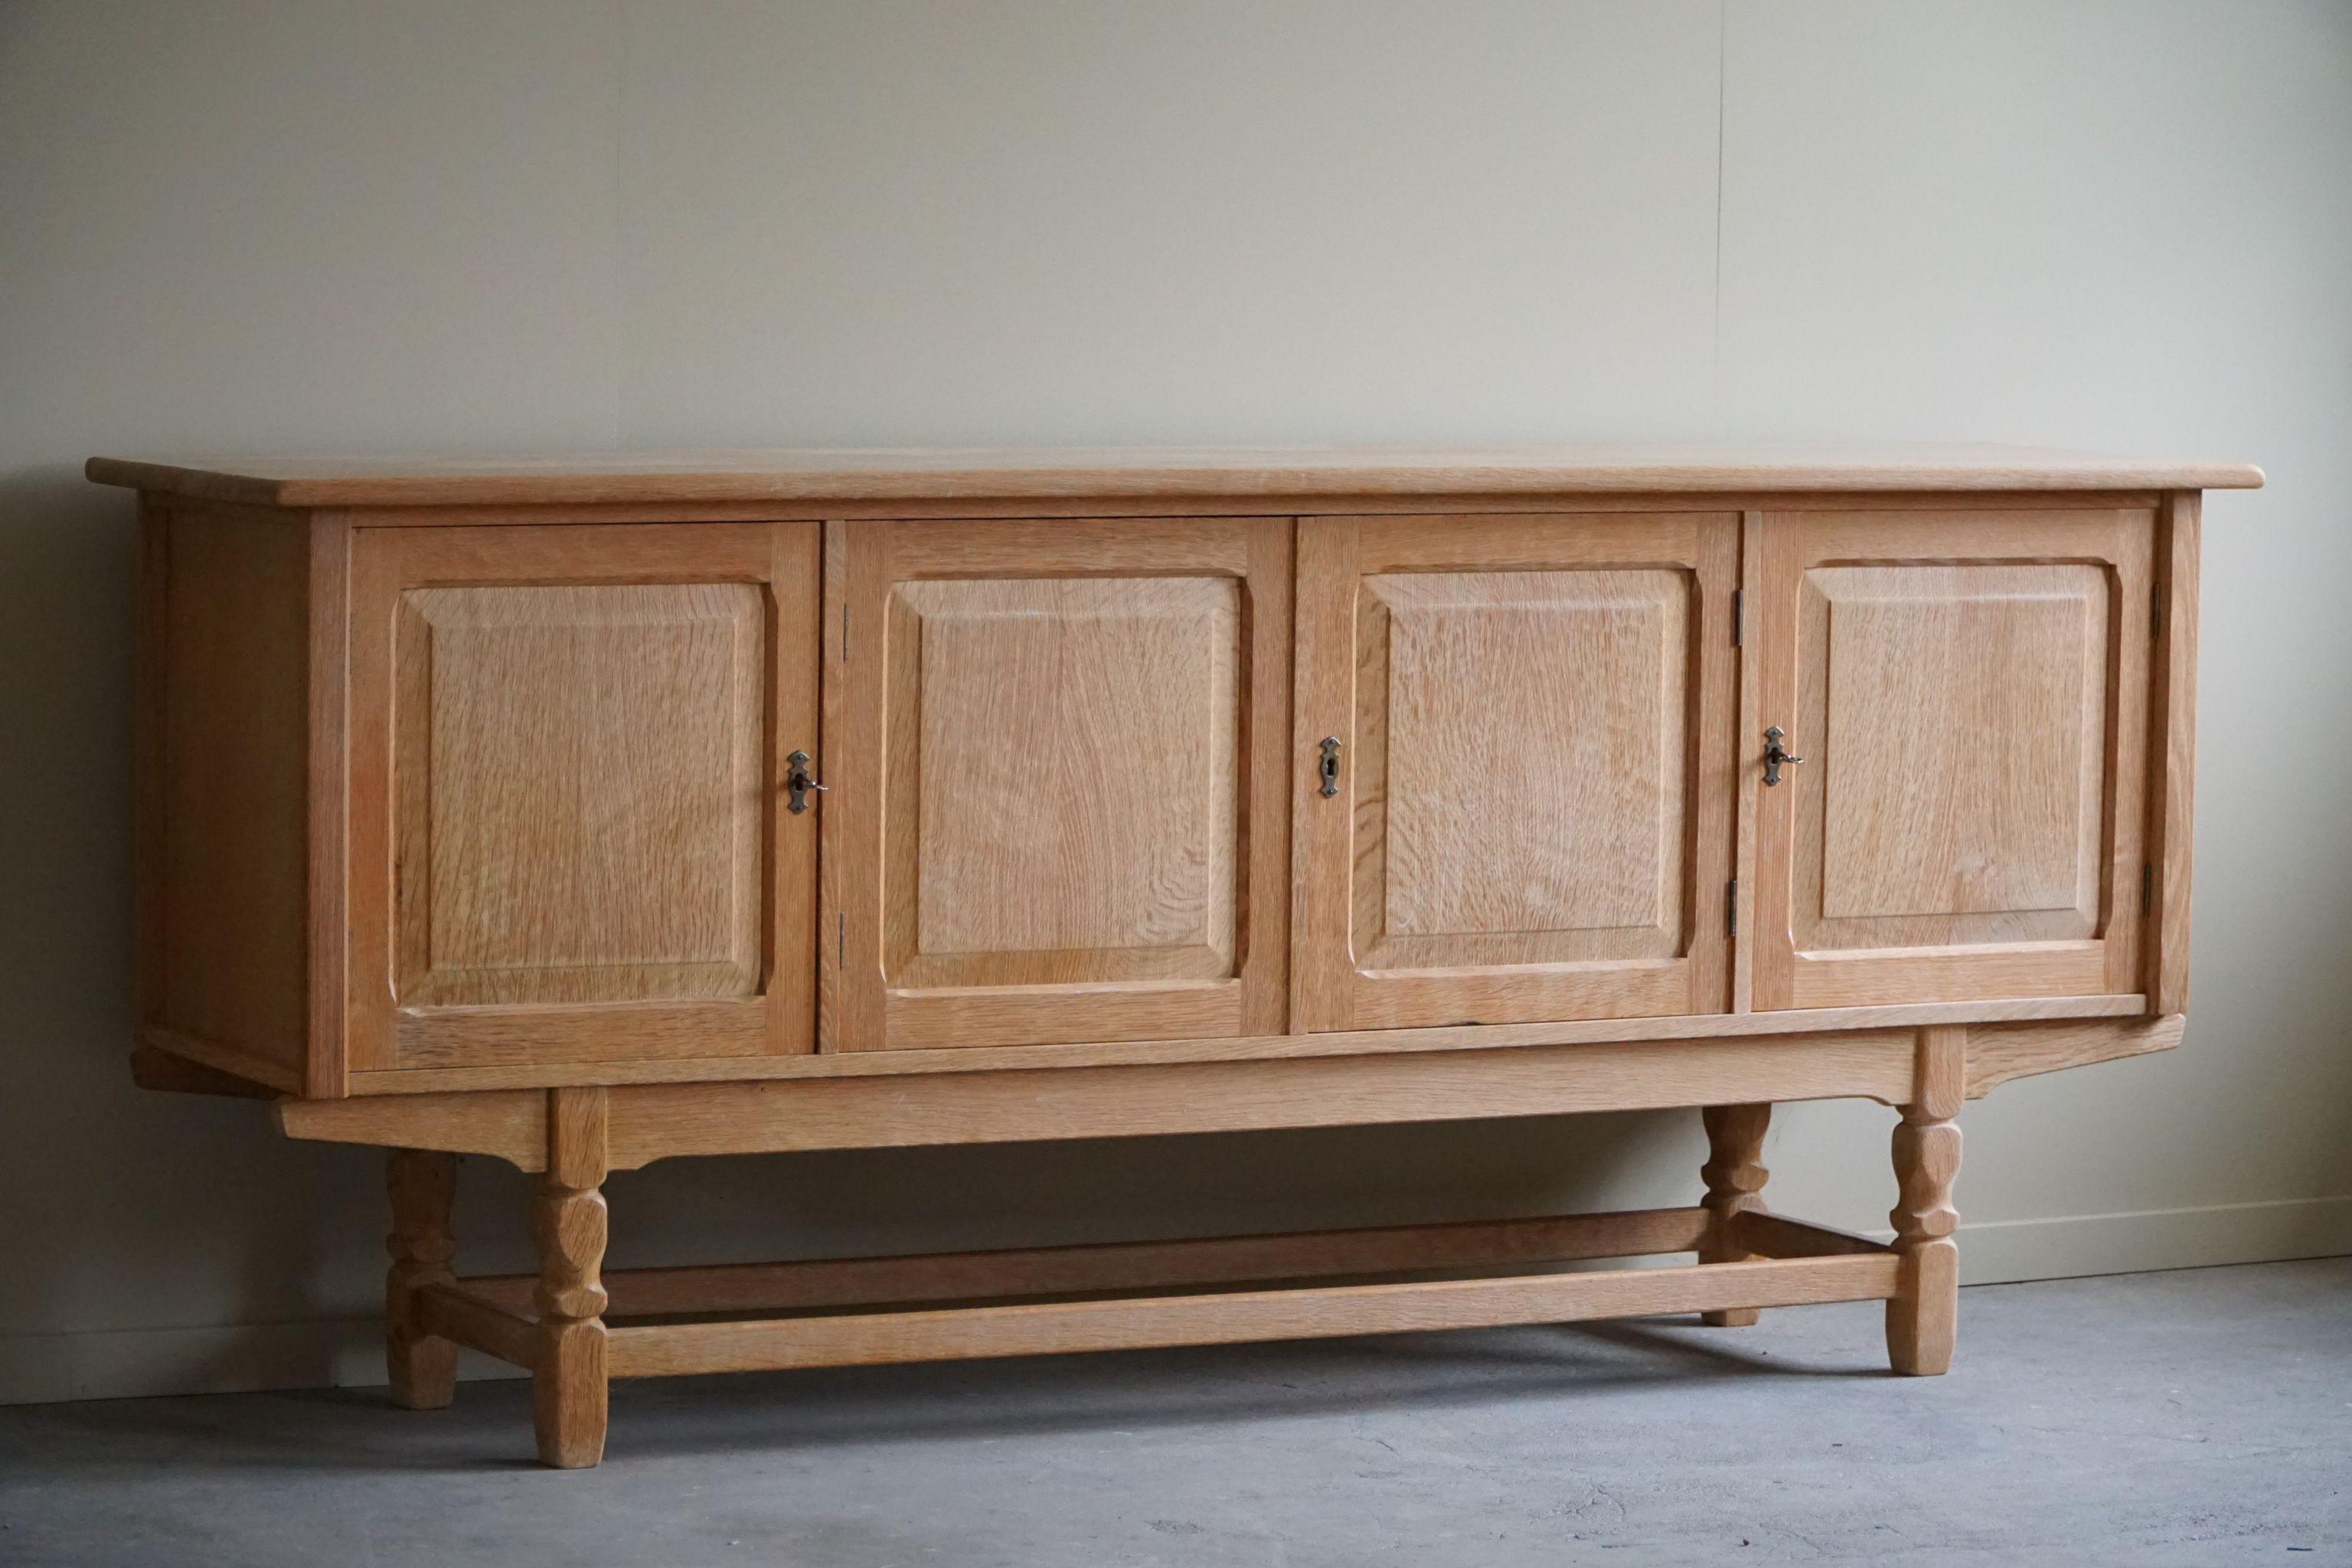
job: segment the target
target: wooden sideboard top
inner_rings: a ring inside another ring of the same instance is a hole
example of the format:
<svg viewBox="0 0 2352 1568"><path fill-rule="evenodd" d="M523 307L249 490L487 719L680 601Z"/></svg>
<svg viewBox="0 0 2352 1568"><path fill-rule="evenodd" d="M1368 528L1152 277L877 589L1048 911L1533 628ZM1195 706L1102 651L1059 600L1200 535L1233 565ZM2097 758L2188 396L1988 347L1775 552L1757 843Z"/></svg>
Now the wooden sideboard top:
<svg viewBox="0 0 2352 1568"><path fill-rule="evenodd" d="M92 458L85 470L91 481L215 500L289 507L566 504L972 498L1363 496L1892 490L1938 491L2238 489L2261 487L2264 475L2253 465L2146 460L1996 446L1886 447L1536 446L1452 448L1360 447L843 448L682 449L530 455L269 458L167 460Z"/></svg>

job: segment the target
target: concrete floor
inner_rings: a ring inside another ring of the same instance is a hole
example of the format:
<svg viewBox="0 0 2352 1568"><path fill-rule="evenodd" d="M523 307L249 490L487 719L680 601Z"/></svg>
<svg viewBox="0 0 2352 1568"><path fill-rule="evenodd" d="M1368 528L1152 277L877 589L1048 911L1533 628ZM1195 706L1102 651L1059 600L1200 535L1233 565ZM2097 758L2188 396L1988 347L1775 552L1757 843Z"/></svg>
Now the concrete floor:
<svg viewBox="0 0 2352 1568"><path fill-rule="evenodd" d="M1962 1298L1960 1354L1951 1376L1913 1381L1886 1374L1875 1307L1769 1311L1757 1328L1712 1331L1681 1321L622 1384L606 1462L599 1471L562 1475L530 1464L528 1392L521 1383L467 1384L450 1412L397 1413L373 1390L128 1401L0 1409L0 1565L37 1565L747 1564L845 1565L1449 1564L1860 1563L2094 1564L2352 1563L2352 1258L1969 1289Z"/></svg>

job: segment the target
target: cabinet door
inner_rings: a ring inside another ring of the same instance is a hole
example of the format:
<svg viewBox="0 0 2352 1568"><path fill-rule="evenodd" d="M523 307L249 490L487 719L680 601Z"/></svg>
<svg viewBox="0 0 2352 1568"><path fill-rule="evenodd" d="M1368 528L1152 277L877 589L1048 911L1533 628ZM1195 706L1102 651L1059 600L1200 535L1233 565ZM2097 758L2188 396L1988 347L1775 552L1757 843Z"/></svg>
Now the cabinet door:
<svg viewBox="0 0 2352 1568"><path fill-rule="evenodd" d="M1759 734L1743 736L1758 811L1758 1008L2133 993L2139 915L2152 512L2102 509L1767 514L1756 565ZM1762 727L1783 729L1786 750L1806 759L1762 783Z"/></svg>
<svg viewBox="0 0 2352 1568"><path fill-rule="evenodd" d="M1721 1011L1728 1005L1725 906L1729 868L1737 514L1592 514L1580 516L1335 518L1301 521L1299 556L1299 694L1294 745L1300 933L1295 1027L1318 1030L1628 1017Z"/></svg>
<svg viewBox="0 0 2352 1568"><path fill-rule="evenodd" d="M1290 521L1184 519L1097 521L859 521L833 525L827 568L841 609L828 616L826 880L838 983L823 1012L826 1049L1223 1037L1282 1032L1285 994Z"/></svg>
<svg viewBox="0 0 2352 1568"><path fill-rule="evenodd" d="M815 825L786 808L784 755L816 747L818 524L699 524L361 529L353 537L351 613L351 1034L356 1068L467 1067L797 1052L813 1048Z"/></svg>

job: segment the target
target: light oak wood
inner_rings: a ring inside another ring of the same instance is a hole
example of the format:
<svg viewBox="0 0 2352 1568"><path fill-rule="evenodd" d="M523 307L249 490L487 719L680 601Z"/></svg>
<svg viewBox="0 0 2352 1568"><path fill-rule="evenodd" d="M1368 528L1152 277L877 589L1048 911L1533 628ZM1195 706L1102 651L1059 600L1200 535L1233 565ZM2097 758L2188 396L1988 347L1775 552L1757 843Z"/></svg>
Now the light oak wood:
<svg viewBox="0 0 2352 1568"><path fill-rule="evenodd" d="M722 501L1076 497L1391 494L1414 497L1542 491L2002 489L2221 489L2260 486L2262 470L2244 464L2153 462L2016 447L1675 447L1663 445L1440 448L866 448L653 451L397 458L290 457L172 460L91 458L85 471L94 482L282 506L389 506Z"/></svg>
<svg viewBox="0 0 2352 1568"><path fill-rule="evenodd" d="M1763 510L1751 509L1741 512L1740 587L1733 618L1733 639L1739 650L1734 766L1745 766L1751 737L1760 737L1766 727L1764 674L1771 650L1760 642L1761 607L1766 589L1765 570L1770 559ZM1736 786L1733 798L1735 844L1728 921L1732 932L1730 1013L1745 1016L1755 1010L1756 940L1762 918L1758 865L1759 789Z"/></svg>
<svg viewBox="0 0 2352 1568"><path fill-rule="evenodd" d="M288 1137L305 1140L492 1155L531 1173L545 1168L547 1089L509 1089L317 1100L284 1098L272 1107L279 1130Z"/></svg>
<svg viewBox="0 0 2352 1568"><path fill-rule="evenodd" d="M1743 1215L1760 1209L1769 1171L1760 1162L1763 1142L1769 1124L1770 1104L1706 1106L1701 1112L1711 1154L1700 1172L1706 1189L1703 1205L1711 1222L1698 1254L1701 1262L1739 1261L1754 1251L1743 1244L1738 1221ZM1702 1320L1708 1327L1751 1327L1758 1320L1754 1309L1740 1308L1706 1313Z"/></svg>
<svg viewBox="0 0 2352 1568"><path fill-rule="evenodd" d="M448 1405L455 1394L457 1342L429 1331L420 1310L421 1295L429 1288L452 1284L455 1245L450 1225L457 1161L450 1153L413 1149L393 1149L387 1156L387 1183L393 1223L388 1245L392 1259L386 1280L386 1343L391 1397L395 1404L410 1409L434 1409Z"/></svg>
<svg viewBox="0 0 2352 1568"><path fill-rule="evenodd" d="M443 1403L460 1343L530 1368L542 1458L577 1467L602 1455L608 1377L1680 1312L1742 1324L1767 1305L1883 1298L1896 1370L1942 1372L1954 1342L1958 1105L2013 1078L2171 1047L2185 1026L2199 487L2260 482L2254 469L1969 450L1926 454L1525 448L1483 452L755 453L187 466L92 461L92 478L142 487L135 909L139 1082L194 1091L272 1094L289 1135L394 1148L387 1346L398 1400ZM604 1274L606 1173L677 1155L1357 1124L1697 1105L1710 1142L1699 1208L1386 1230ZM1836 1096L1899 1106L1893 1247L1765 1211L1761 1147L1772 1102ZM452 1279L448 1173L462 1152L538 1171L536 1276ZM1684 1250L1692 1268L1559 1274L1568 1261ZM1766 726L1806 759L1761 784ZM784 1311L766 1321L610 1321Z"/></svg>
<svg viewBox="0 0 2352 1568"><path fill-rule="evenodd" d="M1728 873L1732 589L1737 581L1738 521L1732 514L1492 520L1318 519L1301 523L1296 880L1303 892L1293 1028L1309 1031L1711 1012L1727 1005L1724 900ZM1314 764L1325 735L1341 741L1339 793L1325 796Z"/></svg>
<svg viewBox="0 0 2352 1568"><path fill-rule="evenodd" d="M1954 1120L1964 1099L1968 1030L1960 1026L1922 1028L1917 1040L1916 1088L1893 1136L1893 1157L1901 1199L1889 1215L1902 1268L1898 1290L1887 1301L1885 1331L1891 1363L1898 1373L1935 1376L1948 1371L1953 1352L1958 1308L1957 1215L1951 1194L1961 1159L1961 1133Z"/></svg>
<svg viewBox="0 0 2352 1568"><path fill-rule="evenodd" d="M407 1007L740 997L757 994L761 978L765 608L754 584L414 587L402 595L394 639L397 911L395 998Z"/></svg>
<svg viewBox="0 0 2352 1568"><path fill-rule="evenodd" d="M349 1012L348 893L349 603L351 523L338 512L314 512L309 517L307 821L306 1023L308 1033L304 1090L316 1098L349 1093L351 1062L343 1042L343 1022Z"/></svg>
<svg viewBox="0 0 2352 1568"><path fill-rule="evenodd" d="M2179 1014L2158 1017L2085 1023L2058 1020L2024 1025L1973 1026L1968 1029L1966 1098L1978 1100L1995 1087L2014 1079L2174 1048L2183 1038L2187 1019Z"/></svg>
<svg viewBox="0 0 2352 1568"><path fill-rule="evenodd" d="M586 1468L600 1462L606 1435L608 1330L601 1319L608 1300L599 1277L608 1230L607 1205L599 1190L607 1171L606 1092L599 1089L560 1089L548 1091L546 1166L534 1210L534 1234L542 1267L533 1299L539 1330L533 1365L533 1408L540 1458L555 1468Z"/></svg>
<svg viewBox="0 0 2352 1568"><path fill-rule="evenodd" d="M887 764L885 971L892 984L908 990L1164 980L1229 980L1237 969L1242 593L1236 577L1181 576L906 582L889 606L891 736Z"/></svg>
<svg viewBox="0 0 2352 1568"><path fill-rule="evenodd" d="M139 867L134 900L140 1023L151 1043L203 1042L214 1065L304 1093L333 1091L310 1079L308 952L309 599L312 579L311 538L299 516L257 508L150 500L142 527L142 712L136 786Z"/></svg>
<svg viewBox="0 0 2352 1568"><path fill-rule="evenodd" d="M2194 768L2195 700L2201 497L2192 490L2168 496L2157 548L2157 595L2160 609L2153 679L2154 723L2149 776L2150 891L2147 944L2150 972L2147 983L2151 1012L2160 1016L2185 1013L2188 999Z"/></svg>
<svg viewBox="0 0 2352 1568"><path fill-rule="evenodd" d="M462 1285L444 1283L425 1287L418 1293L417 1322L426 1332L527 1369L535 1368L540 1359L541 1331L536 1315L520 1314L487 1300Z"/></svg>
<svg viewBox="0 0 2352 1568"><path fill-rule="evenodd" d="M2132 987L2137 974L2152 519L2143 513L2054 510L1891 521L1870 514L1780 514L1765 518L1759 637L1761 710L1805 762L1789 766L1779 787L1762 784L1762 736L1749 736L1748 787L1759 791L1757 1006L1791 1007L1976 996L2109 993Z"/></svg>
<svg viewBox="0 0 2352 1568"><path fill-rule="evenodd" d="M1375 1055L834 1077L615 1087L609 1092L628 1151L619 1168L666 1156L861 1146L870 1138L898 1145L1217 1130L1227 1111L1248 1127L1342 1125L1687 1105L1727 1091L1769 1102L1848 1096L1903 1104L1913 1091L1912 1028L1848 1026L1829 1030L1716 1038L1534 1045ZM274 1109L282 1131L299 1139L491 1154L529 1172L544 1164L544 1093L512 1089L359 1097L339 1101L281 1100ZM1988 1076L1971 1079L1973 1094L2013 1077L2168 1048L2179 1039L2179 1021L2133 1018L1972 1026L1969 1033Z"/></svg>
<svg viewBox="0 0 2352 1568"><path fill-rule="evenodd" d="M846 1051L1274 1033L1282 1029L1284 982L1289 544L1286 522L1205 520L1125 524L864 523L835 531L842 626L828 654L835 700L825 837L837 973L823 1012L825 1049Z"/></svg>
<svg viewBox="0 0 2352 1568"><path fill-rule="evenodd" d="M1709 1223L1704 1209L1685 1208L1244 1237L796 1262L623 1270L605 1273L608 1320L695 1313L750 1313L1101 1291L1134 1292L1223 1284L1642 1257L1692 1251ZM465 1290L514 1315L532 1317L535 1277L469 1278Z"/></svg>
<svg viewBox="0 0 2352 1568"><path fill-rule="evenodd" d="M1490 516L1605 512L1849 510L1858 511L2045 510L2055 501L2093 510L2158 509L2170 491L2153 488L2024 490L1958 489L1841 490L1703 487L1632 491L1561 490L1447 491L1421 494L1260 490L1238 495L1069 494L1018 497L850 497L823 500L618 501L368 505L317 508L309 515L340 517L371 529L759 521L966 521L1261 517L1293 518L1368 514Z"/></svg>
<svg viewBox="0 0 2352 1568"><path fill-rule="evenodd" d="M1571 1021L1142 1041L1103 1041L992 1047L977 1047L756 1058L651 1055L646 1060L368 1073L354 1080L354 1094L374 1096L592 1082L611 1084L952 1073L1053 1068L1511 1048L1525 1046L1782 1035L1943 1023L2063 1018L2124 1018L2146 1014L2145 996L2131 994L1918 1004L1633 1019ZM650 1032L695 1026L656 1006L644 1006L634 1013L639 1027ZM496 1009L470 1011L468 1026L498 1027Z"/></svg>
<svg viewBox="0 0 2352 1568"><path fill-rule="evenodd" d="M614 1166L625 1169L672 1154L1125 1136L1216 1130L1360 1124L1684 1105L1712 1096L1776 1101L1852 1096L1901 1101L1909 1088L1909 1031L1885 1030L1748 1041L1538 1047L1480 1057L1463 1053L1051 1070L962 1078L859 1079L703 1085L648 1085L614 1092Z"/></svg>
<svg viewBox="0 0 2352 1568"><path fill-rule="evenodd" d="M691 1050L697 1056L807 1052L814 1043L815 829L783 799L784 753L815 745L816 531L810 525L746 525L685 531L637 528L361 531L353 546L352 704L370 721L353 729L350 1054L356 1069L591 1061Z"/></svg>
<svg viewBox="0 0 2352 1568"><path fill-rule="evenodd" d="M1763 1102L1858 1096L1900 1105L1913 1090L1912 1029L1879 1028L1751 1038L1603 1043L1506 1049L982 1072L634 1085L611 1088L612 1169L628 1169L668 1156L1415 1121L1684 1106L1723 1096ZM274 1110L287 1135L317 1141L437 1148L499 1156L526 1171L543 1168L544 1092L513 1089L280 1102Z"/></svg>
<svg viewBox="0 0 2352 1568"><path fill-rule="evenodd" d="M625 1271L614 1277L613 1317L698 1318L730 1311L799 1313L781 1318L613 1326L606 1373L613 1377L1106 1349L1463 1327L1682 1311L1885 1298L1896 1287L1901 1261L1883 1244L1773 1215L1743 1215L1758 1259L1678 1268L1559 1274L1549 1267L1583 1259L1688 1251L1704 1240L1711 1217L1701 1208L1297 1235L708 1268ZM431 1332L546 1373L544 1283L511 1277L431 1282L418 1289L419 1321ZM1304 1287L1189 1293L1234 1279L1313 1279L1335 1281ZM996 1298L1172 1289L1183 1294L1009 1301ZM1503 1264L1538 1270L1494 1277L1444 1277L1451 1271ZM1398 1271L1442 1276L1411 1280L1361 1280ZM900 1309L841 1316L808 1315L877 1305ZM919 1310L920 1302L953 1300L962 1304Z"/></svg>
<svg viewBox="0 0 2352 1568"><path fill-rule="evenodd" d="M1573 1274L1233 1292L1203 1295L624 1328L614 1331L610 1365L614 1377L635 1377L1312 1338L1650 1315L1685 1311L1885 1299L1895 1289L1899 1258L1856 1256Z"/></svg>

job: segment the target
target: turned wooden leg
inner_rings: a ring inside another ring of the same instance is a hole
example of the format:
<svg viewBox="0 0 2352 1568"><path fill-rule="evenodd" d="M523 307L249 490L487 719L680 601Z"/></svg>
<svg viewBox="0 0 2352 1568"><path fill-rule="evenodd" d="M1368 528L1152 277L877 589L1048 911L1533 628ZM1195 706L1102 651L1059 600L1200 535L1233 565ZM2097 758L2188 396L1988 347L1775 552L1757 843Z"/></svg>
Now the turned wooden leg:
<svg viewBox="0 0 2352 1568"><path fill-rule="evenodd" d="M1750 1255L1729 1239L1733 1218L1739 1213L1763 1207L1759 1194L1769 1173L1759 1160L1772 1107L1766 1103L1706 1107L1702 1114L1711 1153L1701 1173L1706 1190L1703 1203L1710 1215L1706 1237L1698 1252L1701 1263L1739 1261ZM1758 1309L1745 1308L1706 1311L1701 1314L1702 1324L1718 1327L1750 1326L1759 1320Z"/></svg>
<svg viewBox="0 0 2352 1568"><path fill-rule="evenodd" d="M1893 1158L1901 1196L1889 1215L1904 1266L1896 1296L1887 1302L1885 1322L1889 1357L1895 1372L1934 1376L1948 1369L1955 1342L1958 1299L1956 1215L1951 1194L1961 1159L1961 1133L1954 1120L1963 1098L1965 1028L1938 1026L1919 1031L1917 1087L1893 1136Z"/></svg>
<svg viewBox="0 0 2352 1568"><path fill-rule="evenodd" d="M392 1260L386 1280L386 1348L391 1397L396 1405L412 1410L446 1407L454 1398L457 1349L455 1342L424 1333L419 1326L418 1294L428 1285L451 1282L455 1245L450 1224L457 1158L451 1153L402 1148L389 1151L386 1173L393 1223L387 1244Z"/></svg>
<svg viewBox="0 0 2352 1568"><path fill-rule="evenodd" d="M533 1215L541 1271L534 1299L540 1320L537 1365L534 1370L534 1416L539 1457L548 1466L568 1468L593 1467L602 1459L607 1423L606 1328L601 1318L609 1300L599 1277L607 1238L607 1205L599 1189L606 1173L605 1096L601 1089L556 1089L549 1091L549 1158Z"/></svg>

